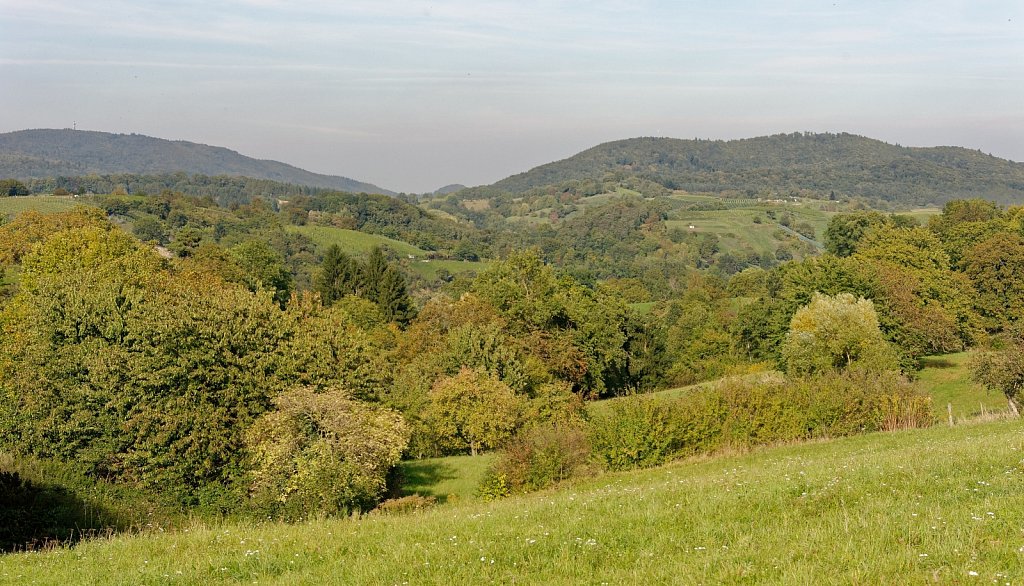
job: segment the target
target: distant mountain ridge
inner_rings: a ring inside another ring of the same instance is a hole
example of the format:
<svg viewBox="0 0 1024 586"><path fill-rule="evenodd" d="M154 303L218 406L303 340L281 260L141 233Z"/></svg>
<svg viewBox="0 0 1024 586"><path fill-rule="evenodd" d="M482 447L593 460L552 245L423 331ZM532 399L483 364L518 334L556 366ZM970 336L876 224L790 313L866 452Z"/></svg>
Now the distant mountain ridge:
<svg viewBox="0 0 1024 586"><path fill-rule="evenodd" d="M603 143L563 160L549 163L494 183L489 187L514 194L569 181L600 180L606 174L640 176L671 188L697 192L786 193L804 190L827 195L874 197L899 203L920 204L938 203L961 197L983 197L1006 203L1024 203L1024 165L960 147L905 147L851 134L792 133L737 140L688 140L669 138L635 138Z"/></svg>
<svg viewBox="0 0 1024 586"><path fill-rule="evenodd" d="M0 134L0 177L26 179L97 174L128 173L146 175L179 172L191 174L240 176L357 193L361 192L391 195L396 193L372 184L344 177L314 173L281 162L247 157L229 149L185 141L174 141L135 134L117 134L92 131L35 129Z"/></svg>

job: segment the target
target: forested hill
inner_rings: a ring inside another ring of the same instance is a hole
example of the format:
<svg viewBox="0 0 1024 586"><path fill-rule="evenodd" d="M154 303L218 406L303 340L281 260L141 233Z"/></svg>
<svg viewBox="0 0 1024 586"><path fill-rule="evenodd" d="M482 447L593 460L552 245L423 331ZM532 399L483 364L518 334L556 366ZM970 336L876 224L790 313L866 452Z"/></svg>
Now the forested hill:
<svg viewBox="0 0 1024 586"><path fill-rule="evenodd" d="M23 179L125 173L149 175L182 171L190 174L242 176L285 183L333 189L356 193L361 192L395 195L390 191L371 184L339 176L317 174L280 162L250 158L228 149L183 141L173 141L134 134L115 134L91 131L40 129L0 134L0 177Z"/></svg>
<svg viewBox="0 0 1024 586"><path fill-rule="evenodd" d="M982 197L1004 203L1024 203L1024 165L965 148L951 147L918 148L904 147L850 134L824 134L794 133L731 141L660 138L635 138L601 144L564 160L546 164L494 183L493 188L514 193L569 181L601 179L607 175L644 177L670 188L698 192L738 192L742 194L799 194L848 197L862 196L915 205L942 202L961 197Z"/></svg>

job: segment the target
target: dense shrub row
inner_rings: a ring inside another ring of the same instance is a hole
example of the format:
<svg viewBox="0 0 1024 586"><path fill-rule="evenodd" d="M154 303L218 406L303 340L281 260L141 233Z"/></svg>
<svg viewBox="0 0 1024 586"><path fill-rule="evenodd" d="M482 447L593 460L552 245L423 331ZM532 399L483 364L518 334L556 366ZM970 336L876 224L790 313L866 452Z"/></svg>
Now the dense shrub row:
<svg viewBox="0 0 1024 586"><path fill-rule="evenodd" d="M539 489L598 467L612 471L655 466L676 458L730 448L742 448L784 442L851 435L864 432L924 427L935 423L930 397L918 393L913 383L896 372L852 369L842 372L803 378L787 378L774 373L756 378L728 378L713 386L673 399L636 395L596 405L586 424L532 428L520 434L498 459L480 489L485 498Z"/></svg>

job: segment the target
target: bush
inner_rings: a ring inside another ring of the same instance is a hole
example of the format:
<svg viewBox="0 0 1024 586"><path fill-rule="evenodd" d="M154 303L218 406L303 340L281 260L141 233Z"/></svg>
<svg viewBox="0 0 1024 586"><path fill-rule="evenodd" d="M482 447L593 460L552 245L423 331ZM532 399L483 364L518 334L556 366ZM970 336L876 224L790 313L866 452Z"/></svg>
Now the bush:
<svg viewBox="0 0 1024 586"><path fill-rule="evenodd" d="M551 422L532 427L518 434L492 466L492 473L488 474L485 482L494 483L495 478L502 478L508 492L526 492L543 489L564 480L582 475L589 471L590 445L584 429L580 424Z"/></svg>
<svg viewBox="0 0 1024 586"><path fill-rule="evenodd" d="M72 464L26 457L16 457L0 452L0 552L35 549L58 543L66 545L90 536L105 535L146 526L166 526L182 520L180 513L175 507L158 504L155 496L130 487L116 485L86 476Z"/></svg>
<svg viewBox="0 0 1024 586"><path fill-rule="evenodd" d="M511 491L506 475L492 468L487 471L477 490L477 495L486 502L495 500L509 496Z"/></svg>
<svg viewBox="0 0 1024 586"><path fill-rule="evenodd" d="M595 458L608 470L621 470L650 467L664 463L674 455L677 445L677 426L670 408L666 403L645 396L632 396L612 401L606 408L595 414L590 423L588 431Z"/></svg>
<svg viewBox="0 0 1024 586"><path fill-rule="evenodd" d="M397 464L408 442L408 429L402 417L396 412L351 399L350 393L336 387L319 393L308 387L300 387L288 391L275 399L276 409L261 416L246 433L246 443L253 464L251 489L254 507L290 519L313 515L333 515L350 511L370 509L384 493L389 469Z"/></svg>
<svg viewBox="0 0 1024 586"><path fill-rule="evenodd" d="M686 396L673 405L679 453L702 453L726 446L751 446L781 442L850 435L863 432L928 426L935 422L929 397L918 394L913 384L897 372L855 368L844 372L810 377L787 379L778 375L752 380L739 378L727 379L711 389Z"/></svg>

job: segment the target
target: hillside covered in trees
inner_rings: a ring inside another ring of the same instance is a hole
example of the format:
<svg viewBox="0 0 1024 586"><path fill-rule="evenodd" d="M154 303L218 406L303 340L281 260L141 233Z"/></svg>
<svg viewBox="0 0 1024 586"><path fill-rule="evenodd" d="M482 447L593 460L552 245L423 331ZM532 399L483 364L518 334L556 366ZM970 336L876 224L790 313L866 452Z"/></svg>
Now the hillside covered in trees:
<svg viewBox="0 0 1024 586"><path fill-rule="evenodd" d="M31 472L48 465L65 484L115 512L88 518L42 517L20 505L9 509L0 548L17 547L33 535L63 535L77 523L132 526L145 511L292 519L369 510L401 490L403 479L390 474L401 460L498 452L478 491L489 499L535 490L575 476L649 466L718 449L931 425L936 419L931 401L912 380L924 356L981 346L1004 349L976 361L975 377L1019 407L1024 296L1018 260L1024 256L1024 213L981 200L951 201L924 226L902 217L866 211L835 214L824 232L826 254L731 274L664 268L678 284L644 312L632 304L642 283L614 279L584 280L543 260L540 250L512 251L466 278L439 282L414 299L400 270L408 260L375 247L364 260L336 246L317 246L288 222L289 212L272 210L260 201L228 211L205 201L170 195L129 199L111 195L94 205L57 213L23 212L0 225L0 264L4 303L0 309L0 445L8 469ZM358 222L359 202L342 193L301 209L303 218ZM666 402L635 395L729 376L735 377ZM4 469L5 492L40 490ZM96 494L121 493L126 507ZM387 206L369 212L386 218ZM620 397L603 407L594 400Z"/></svg>
<svg viewBox="0 0 1024 586"><path fill-rule="evenodd" d="M430 504L403 495L402 462L491 454L476 493L493 500L601 472L642 468L726 449L933 425L938 417L930 395L915 380L927 356L970 351L973 377L1014 410L1020 409L1024 353L1024 209L981 199L956 199L939 208L896 213L865 209L864 199L757 198L688 193L636 175L577 181L491 198L446 194L415 203L391 196L294 187L265 180L174 173L3 181L0 197L0 492L21 504L0 510L0 550L24 547L33 539L75 539L82 531L140 527L151 514L173 525L190 516L293 520ZM111 191L101 195L27 195L69 189ZM67 508L50 507L48 499L71 500Z"/></svg>
<svg viewBox="0 0 1024 586"><path fill-rule="evenodd" d="M173 141L134 134L129 135L90 131L39 129L0 134L0 177L24 179L109 174L134 174L147 175L181 172L189 174L241 176L292 184L355 192L390 194L394 193L371 184L343 177L313 173L284 163L247 157L229 149L184 141Z"/></svg>
<svg viewBox="0 0 1024 586"><path fill-rule="evenodd" d="M823 198L868 197L910 206L940 204L953 198L982 197L1004 203L1024 202L1024 165L967 149L955 147L914 148L904 147L850 134L792 133L738 140L685 140L670 138L634 138L601 144L564 160L549 163L494 183L489 190L520 194L530 190L569 181L603 180L606 176L642 178L670 189L728 194L749 197L801 196Z"/></svg>

